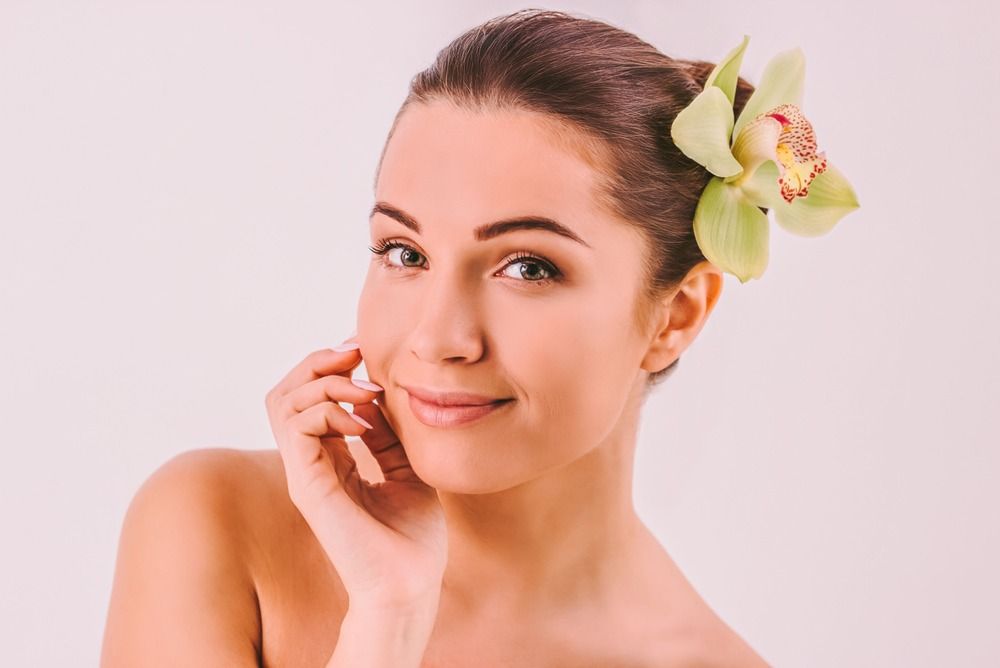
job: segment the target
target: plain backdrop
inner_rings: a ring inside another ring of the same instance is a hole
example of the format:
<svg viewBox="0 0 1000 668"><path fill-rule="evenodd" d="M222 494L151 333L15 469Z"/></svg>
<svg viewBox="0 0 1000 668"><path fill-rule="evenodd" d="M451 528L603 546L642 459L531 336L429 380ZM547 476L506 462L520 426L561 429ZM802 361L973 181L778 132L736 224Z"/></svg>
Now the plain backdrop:
<svg viewBox="0 0 1000 668"><path fill-rule="evenodd" d="M348 337L369 259L367 219L378 154L411 77L455 36L491 17L527 6L508 2L334 3L330 2L1 0L0 17L0 421L2 432L0 595L4 664L14 666L97 665L121 521L134 491L158 466L179 452L203 447L275 448L263 404L265 393L308 353ZM804 108L828 157L854 184L862 205L824 238L796 238L772 224L770 265L764 278L742 285L728 274L722 300L674 374L647 402L638 445L634 497L639 511L710 606L775 666L996 666L1000 661L996 606L1000 592L998 353L997 85L996 8L980 3L610 2L535 4L604 20L634 32L671 56L717 61L749 34L742 74L755 84L770 56L801 45L807 62Z"/></svg>

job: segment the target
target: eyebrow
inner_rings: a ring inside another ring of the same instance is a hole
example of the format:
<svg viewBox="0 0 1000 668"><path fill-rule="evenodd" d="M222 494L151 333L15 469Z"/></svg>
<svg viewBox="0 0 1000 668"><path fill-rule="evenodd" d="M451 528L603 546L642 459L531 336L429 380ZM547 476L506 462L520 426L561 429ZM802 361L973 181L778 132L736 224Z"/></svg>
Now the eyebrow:
<svg viewBox="0 0 1000 668"><path fill-rule="evenodd" d="M570 239L587 247L592 247L568 227L550 218L539 216L524 216L505 219L482 225L474 228L474 238L478 241L485 241L516 230L539 230L551 232ZM374 205L370 214L370 218L379 213L390 217L420 235L422 227L416 219L402 210L387 203L378 201Z"/></svg>

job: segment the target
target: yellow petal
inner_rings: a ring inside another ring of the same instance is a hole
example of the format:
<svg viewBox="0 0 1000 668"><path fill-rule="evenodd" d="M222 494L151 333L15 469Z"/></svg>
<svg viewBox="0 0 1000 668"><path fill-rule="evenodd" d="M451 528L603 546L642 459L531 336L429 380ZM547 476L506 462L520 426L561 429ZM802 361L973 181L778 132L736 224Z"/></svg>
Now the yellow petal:
<svg viewBox="0 0 1000 668"><path fill-rule="evenodd" d="M778 119L782 125L782 131L778 138L776 150L778 163L783 169L779 182L781 193L786 201L790 202L796 197L803 197L807 195L809 186L813 179L826 169L827 163L824 152L817 154L817 144L812 126L802 113L798 106L791 104L783 104L767 112L767 116Z"/></svg>
<svg viewBox="0 0 1000 668"><path fill-rule="evenodd" d="M804 197L808 194L810 182L827 168L825 153L817 153L817 144L812 126L796 105L784 104L775 107L748 124L741 130L733 147L734 155L744 167L743 173L726 179L736 185L741 185L750 179L761 164L769 160L776 163L780 171L778 182L780 192L787 203L798 197Z"/></svg>

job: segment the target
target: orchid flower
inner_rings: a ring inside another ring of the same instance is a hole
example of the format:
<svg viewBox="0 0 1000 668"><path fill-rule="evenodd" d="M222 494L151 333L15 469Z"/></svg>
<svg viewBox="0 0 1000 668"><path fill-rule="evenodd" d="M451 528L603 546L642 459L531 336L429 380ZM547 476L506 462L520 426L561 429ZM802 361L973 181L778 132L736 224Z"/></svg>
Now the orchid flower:
<svg viewBox="0 0 1000 668"><path fill-rule="evenodd" d="M818 153L813 127L800 110L805 66L803 53L800 47L777 54L766 66L759 82L738 117L734 120L734 100L739 68L750 36L744 35L743 41L713 68L702 91L678 114L669 131L677 148L713 174L696 207L693 225L696 239L706 258L721 269L737 276L744 283L763 274L768 264L769 219L762 209L773 211L777 224L793 234L810 237L825 234L845 215L860 206L847 178L829 163L824 152Z"/></svg>

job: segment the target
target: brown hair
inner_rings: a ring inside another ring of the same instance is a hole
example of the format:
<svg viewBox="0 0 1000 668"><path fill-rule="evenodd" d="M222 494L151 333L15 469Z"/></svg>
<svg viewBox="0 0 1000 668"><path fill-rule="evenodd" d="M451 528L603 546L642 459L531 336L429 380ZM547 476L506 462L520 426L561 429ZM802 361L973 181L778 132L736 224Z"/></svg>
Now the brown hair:
<svg viewBox="0 0 1000 668"><path fill-rule="evenodd" d="M613 215L635 226L647 241L645 255L640 259L646 279L634 309L637 325L644 331L650 324L658 299L676 287L694 266L705 259L693 234L693 216L699 197L712 175L702 166L684 155L671 141L669 130L674 118L701 90L715 63L669 57L634 34L603 22L552 10L525 9L489 20L459 36L439 52L433 64L412 78L409 93L395 117L389 139L402 113L410 104L444 99L467 109L518 109L546 114L559 136L602 174L596 198ZM755 87L739 77L733 111L738 116ZM680 361L679 356L672 364L649 375L647 390L670 374Z"/></svg>

